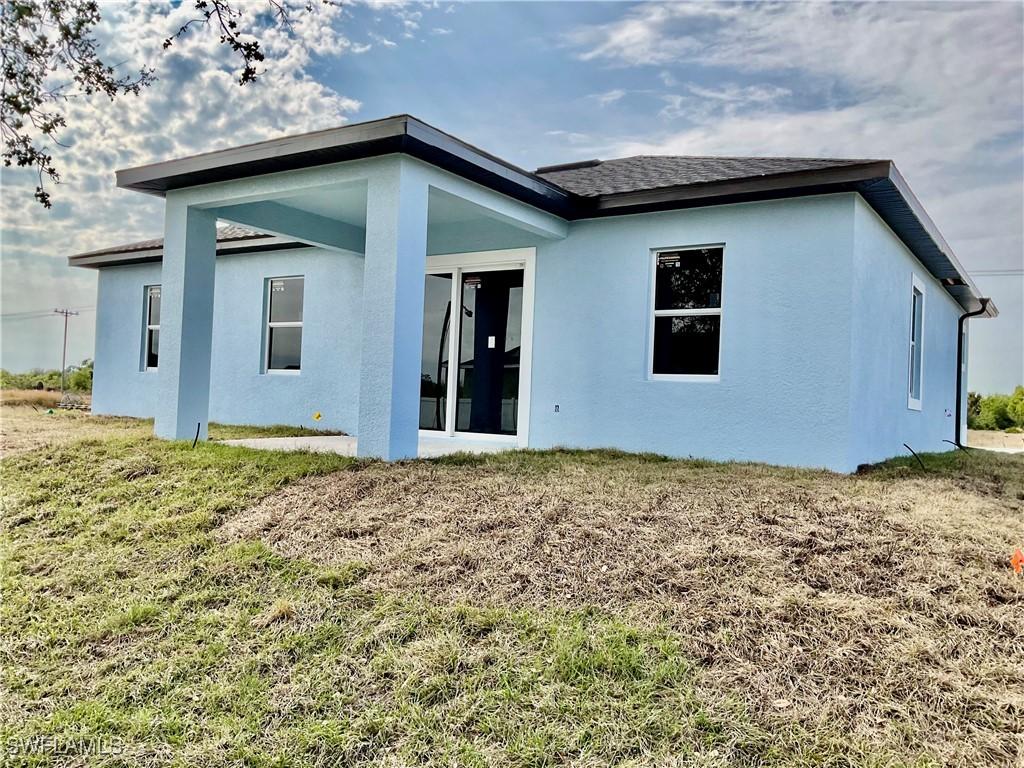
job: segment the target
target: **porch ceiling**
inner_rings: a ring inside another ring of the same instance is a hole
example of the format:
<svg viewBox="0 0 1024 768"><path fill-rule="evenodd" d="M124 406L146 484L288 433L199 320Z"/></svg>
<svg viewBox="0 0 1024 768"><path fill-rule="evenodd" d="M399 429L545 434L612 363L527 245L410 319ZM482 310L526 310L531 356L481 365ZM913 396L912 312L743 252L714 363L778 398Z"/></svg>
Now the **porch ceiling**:
<svg viewBox="0 0 1024 768"><path fill-rule="evenodd" d="M326 190L320 190L277 199L277 202L291 208L345 223L353 226L364 227L366 215L367 197L365 184L350 184Z"/></svg>

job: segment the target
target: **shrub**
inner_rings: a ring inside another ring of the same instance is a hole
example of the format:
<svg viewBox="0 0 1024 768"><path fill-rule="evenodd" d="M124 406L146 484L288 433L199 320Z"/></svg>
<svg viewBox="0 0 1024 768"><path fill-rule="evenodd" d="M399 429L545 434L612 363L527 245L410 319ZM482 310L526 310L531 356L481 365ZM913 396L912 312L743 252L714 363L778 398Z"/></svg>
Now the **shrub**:
<svg viewBox="0 0 1024 768"><path fill-rule="evenodd" d="M1024 430L1024 386L1017 386L1011 395L996 394L983 397L973 392L968 393L967 419L969 428L983 430L1005 430L1016 427Z"/></svg>
<svg viewBox="0 0 1024 768"><path fill-rule="evenodd" d="M980 409L982 397L976 392L968 392L967 405L967 418L969 425L980 416Z"/></svg>
<svg viewBox="0 0 1024 768"><path fill-rule="evenodd" d="M1017 386L1010 397L1010 401L1007 407L1007 412L1016 427L1024 428L1024 386Z"/></svg>
<svg viewBox="0 0 1024 768"><path fill-rule="evenodd" d="M91 392L93 373L93 362L87 359L83 364L70 372L67 376L67 388L73 391L86 393Z"/></svg>
<svg viewBox="0 0 1024 768"><path fill-rule="evenodd" d="M0 389L31 390L61 390L61 374L59 370L52 370L34 369L24 373L13 373L6 370L0 369ZM74 392L87 393L91 392L93 367L93 360L84 360L80 366L69 366L66 373L65 380L67 389Z"/></svg>
<svg viewBox="0 0 1024 768"><path fill-rule="evenodd" d="M979 415L974 420L973 424L969 424L972 428L984 430L1002 430L1015 425L1008 411L1011 399L1009 395L990 395L981 399Z"/></svg>

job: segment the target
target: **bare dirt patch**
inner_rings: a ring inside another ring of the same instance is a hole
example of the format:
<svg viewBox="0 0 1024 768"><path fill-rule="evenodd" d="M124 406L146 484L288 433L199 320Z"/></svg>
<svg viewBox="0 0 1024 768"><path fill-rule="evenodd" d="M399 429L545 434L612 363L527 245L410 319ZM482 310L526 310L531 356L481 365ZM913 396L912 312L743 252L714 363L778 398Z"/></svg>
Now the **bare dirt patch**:
<svg viewBox="0 0 1024 768"><path fill-rule="evenodd" d="M436 601L568 609L594 607L646 622L668 621L702 669L701 684L714 699L742 699L758 717L775 727L845 725L854 742L883 746L912 758L923 751L946 763L1012 765L1021 752L1024 727L1024 583L1007 565L1013 548L1024 544L1021 483L1000 475L852 477L752 466L705 465L598 454L520 454L458 466L442 463L374 464L293 484L226 522L217 534L224 540L258 538L281 554L333 565L360 562L369 567L364 584L376 590L420 593Z"/></svg>
<svg viewBox="0 0 1024 768"><path fill-rule="evenodd" d="M1015 434L1002 431L986 430L968 430L968 446L985 449L990 448L1024 451L1024 434Z"/></svg>

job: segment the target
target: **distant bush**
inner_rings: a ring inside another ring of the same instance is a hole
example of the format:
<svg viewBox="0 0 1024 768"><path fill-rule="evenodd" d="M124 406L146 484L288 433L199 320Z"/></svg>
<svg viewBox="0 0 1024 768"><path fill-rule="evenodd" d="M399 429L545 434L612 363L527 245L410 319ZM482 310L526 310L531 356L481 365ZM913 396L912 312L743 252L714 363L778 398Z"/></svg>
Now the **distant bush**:
<svg viewBox="0 0 1024 768"><path fill-rule="evenodd" d="M969 424L979 416L981 411L981 395L975 392L968 392L967 417Z"/></svg>
<svg viewBox="0 0 1024 768"><path fill-rule="evenodd" d="M70 372L67 377L67 388L73 392L87 393L91 392L93 375L93 364L91 360L85 360L81 366L79 366Z"/></svg>
<svg viewBox="0 0 1024 768"><path fill-rule="evenodd" d="M57 370L34 369L24 373L13 373L0 368L0 389L37 390L59 391L61 387L61 372ZM84 360L80 366L69 366L65 375L67 390L82 393L91 393L93 368L93 360Z"/></svg>
<svg viewBox="0 0 1024 768"><path fill-rule="evenodd" d="M969 393L968 400L968 426L973 429L984 430L1006 430L1014 428L1024 429L1024 386L1018 386L1011 395L1003 395L999 394L982 397L974 393Z"/></svg>
<svg viewBox="0 0 1024 768"><path fill-rule="evenodd" d="M1010 397L1010 401L1007 407L1008 414L1016 426L1024 428L1024 386L1018 386Z"/></svg>

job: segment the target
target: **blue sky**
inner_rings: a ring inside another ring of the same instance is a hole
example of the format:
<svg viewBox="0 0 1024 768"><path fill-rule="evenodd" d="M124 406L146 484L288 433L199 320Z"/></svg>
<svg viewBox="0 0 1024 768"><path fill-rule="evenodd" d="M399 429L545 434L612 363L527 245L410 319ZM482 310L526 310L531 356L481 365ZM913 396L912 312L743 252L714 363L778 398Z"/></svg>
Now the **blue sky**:
<svg viewBox="0 0 1024 768"><path fill-rule="evenodd" d="M188 13L178 3L103 3L103 43L112 60L155 65L161 81L142 97L116 106L82 99L72 102L67 152L59 154L67 182L54 190L55 209L44 213L30 200L31 176L10 170L3 173L2 272L3 315L64 305L84 310L73 323L70 359L91 357L96 275L64 266L66 254L162 234L160 200L113 188L113 170L121 167L406 111L526 168L576 159L645 153L893 157L961 259L1004 311L999 320L977 325L971 386L1001 389L1024 380L1022 249L1024 245L1024 83L1024 20L1020 3L765 4L493 3L355 3L321 11L296 26L297 41L267 32L268 71L257 85L240 88L232 84L231 62L211 35L197 34L165 53L158 44ZM59 365L59 320L4 318L0 356L6 369Z"/></svg>

